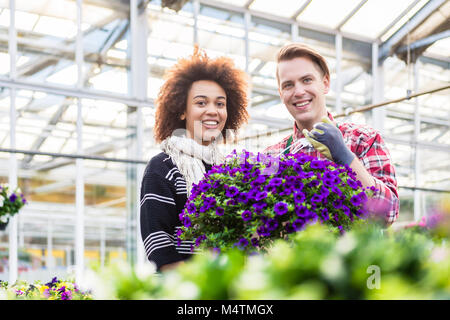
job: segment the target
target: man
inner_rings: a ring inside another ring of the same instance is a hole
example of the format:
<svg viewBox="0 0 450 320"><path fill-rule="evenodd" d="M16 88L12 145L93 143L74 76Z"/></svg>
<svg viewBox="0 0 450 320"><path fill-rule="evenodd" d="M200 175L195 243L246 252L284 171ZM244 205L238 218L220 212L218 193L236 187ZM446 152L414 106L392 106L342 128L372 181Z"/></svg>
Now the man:
<svg viewBox="0 0 450 320"><path fill-rule="evenodd" d="M279 50L277 57L277 77L279 94L282 101L294 119L293 133L286 137L281 142L267 148L265 152L274 155L301 152L321 158L326 158L339 164L347 165L354 171L364 188L373 186L376 190L370 201L371 211L383 216L387 226L397 220L399 209L399 203L395 171L391 161L389 153L381 136L377 131L367 126L350 123L335 124L332 116L326 109L325 96L330 90L330 74L326 61L319 53L305 45L295 43L286 45Z"/></svg>

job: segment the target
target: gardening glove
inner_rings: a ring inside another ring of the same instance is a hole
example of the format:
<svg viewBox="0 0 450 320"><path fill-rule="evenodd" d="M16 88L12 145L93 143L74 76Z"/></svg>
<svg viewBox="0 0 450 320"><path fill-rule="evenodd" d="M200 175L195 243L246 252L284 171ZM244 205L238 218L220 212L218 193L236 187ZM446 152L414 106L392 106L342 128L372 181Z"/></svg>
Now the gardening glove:
<svg viewBox="0 0 450 320"><path fill-rule="evenodd" d="M355 156L347 147L344 142L342 134L332 121L327 117L323 117L322 122L315 124L313 129L310 131L304 128L302 132L315 149L325 156L328 159L338 164L349 165L353 160Z"/></svg>

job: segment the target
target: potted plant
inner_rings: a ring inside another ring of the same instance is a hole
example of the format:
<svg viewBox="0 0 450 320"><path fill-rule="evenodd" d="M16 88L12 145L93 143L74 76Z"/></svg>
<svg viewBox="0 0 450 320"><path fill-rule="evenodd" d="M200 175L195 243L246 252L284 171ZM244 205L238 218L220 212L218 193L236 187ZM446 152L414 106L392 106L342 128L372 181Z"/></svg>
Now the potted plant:
<svg viewBox="0 0 450 320"><path fill-rule="evenodd" d="M14 190L7 184L1 184L0 187L0 230L5 230L10 218L19 212L19 211L27 202L19 187L15 188Z"/></svg>
<svg viewBox="0 0 450 320"><path fill-rule="evenodd" d="M224 164L212 168L199 183L193 186L192 192L180 217L183 226L177 231L178 239L195 241L192 246L210 248L222 251L237 247L248 253L266 250L277 238L287 238L291 234L304 229L306 225L318 222L328 226L332 230L338 233L343 233L351 227L353 223L359 220L363 221L368 215L364 205L375 189L363 189L351 168L304 154L293 154L276 158L261 154L253 155L245 151L238 155L235 151Z"/></svg>

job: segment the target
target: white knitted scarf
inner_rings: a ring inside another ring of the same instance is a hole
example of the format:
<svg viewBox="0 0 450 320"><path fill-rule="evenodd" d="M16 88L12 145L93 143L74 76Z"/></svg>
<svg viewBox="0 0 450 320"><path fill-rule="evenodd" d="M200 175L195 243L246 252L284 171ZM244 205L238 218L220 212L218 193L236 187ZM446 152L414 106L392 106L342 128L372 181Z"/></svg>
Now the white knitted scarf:
<svg viewBox="0 0 450 320"><path fill-rule="evenodd" d="M161 142L161 149L172 158L181 173L185 179L186 183L188 198L191 193L192 184L199 182L203 177L206 171L204 166L202 160L211 165L216 165L224 162L225 158L220 152L216 142L213 142L207 146L200 145L194 140L185 136L176 136L172 135Z"/></svg>

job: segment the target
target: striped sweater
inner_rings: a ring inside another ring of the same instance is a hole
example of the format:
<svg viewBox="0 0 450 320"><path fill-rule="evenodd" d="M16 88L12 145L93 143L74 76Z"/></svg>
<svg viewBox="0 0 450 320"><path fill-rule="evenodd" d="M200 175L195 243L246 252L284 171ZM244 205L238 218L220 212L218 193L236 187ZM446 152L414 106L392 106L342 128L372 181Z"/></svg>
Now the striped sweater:
<svg viewBox="0 0 450 320"><path fill-rule="evenodd" d="M194 241L182 241L178 244L176 232L181 225L179 215L182 211L187 200L187 194L186 183L184 178L170 157L167 153L161 152L150 160L145 171L141 186L140 205L140 214L141 234L147 256L150 262L155 263L158 271L164 265L188 259L194 254L199 252L196 250L191 251ZM205 165L207 172L212 166Z"/></svg>

